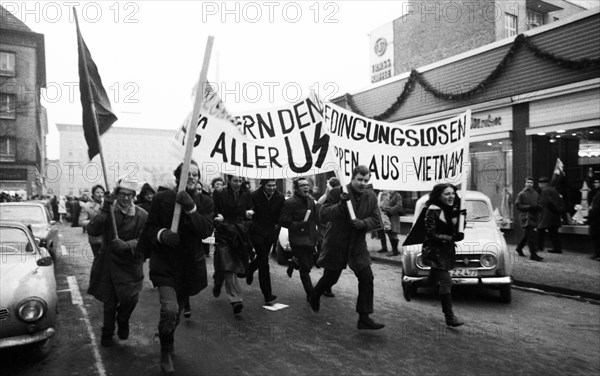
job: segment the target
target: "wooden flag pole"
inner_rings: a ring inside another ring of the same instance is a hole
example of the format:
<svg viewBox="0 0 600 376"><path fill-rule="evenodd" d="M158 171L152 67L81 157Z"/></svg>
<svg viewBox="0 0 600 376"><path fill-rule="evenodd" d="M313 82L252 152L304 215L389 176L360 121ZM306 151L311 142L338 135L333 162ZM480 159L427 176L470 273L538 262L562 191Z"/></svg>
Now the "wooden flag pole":
<svg viewBox="0 0 600 376"><path fill-rule="evenodd" d="M460 203L460 210L462 211L465 209L466 199L467 182L470 171L470 163L463 163L463 171L461 184ZM461 213L458 219L459 220L458 227L459 232L464 232L465 222L465 215ZM469 156L469 144L470 140L467 140L467 144L466 151L465 155ZM466 119L471 119L471 110L469 109L466 113ZM466 126L470 129L470 120Z"/></svg>
<svg viewBox="0 0 600 376"><path fill-rule="evenodd" d="M337 177L341 184L341 188L344 193L349 194L346 184L345 179L339 172L339 169L336 169L335 172L336 177ZM346 201L350 217L352 220L356 219L356 215L354 209L353 210L353 205L350 199Z"/></svg>
<svg viewBox="0 0 600 376"><path fill-rule="evenodd" d="M103 154L102 143L100 138L98 121L97 118L97 114L95 106L95 102L92 89L92 84L89 80L89 75L85 51L83 44L83 39L78 36L78 42L80 51L82 51L82 57L86 80L88 81L88 95L90 99L94 129L98 143L98 147L102 171L104 178L106 188L106 192L110 192L108 177L106 171L107 171ZM115 238L118 239L118 233L113 209L113 205L111 202L109 210L110 219ZM73 8L74 17L78 31L80 32L76 10L77 9Z"/></svg>
<svg viewBox="0 0 600 376"><path fill-rule="evenodd" d="M204 93L210 59L214 40L214 36L209 36L207 41L202 68L200 74L196 90L194 105L191 118L187 130L187 137L185 143L186 148L182 167L179 179L178 193L186 189L187 177L189 170L189 166L191 159L193 150L200 111L205 99ZM173 218L170 231L177 232L181 213L181 205L177 202L175 205Z"/></svg>

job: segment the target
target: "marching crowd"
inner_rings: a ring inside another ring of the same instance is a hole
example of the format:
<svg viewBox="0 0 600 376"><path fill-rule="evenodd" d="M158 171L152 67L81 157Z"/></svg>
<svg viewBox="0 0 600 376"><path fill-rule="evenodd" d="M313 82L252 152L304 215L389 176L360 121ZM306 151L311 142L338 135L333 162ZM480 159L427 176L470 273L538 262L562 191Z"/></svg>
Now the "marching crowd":
<svg viewBox="0 0 600 376"><path fill-rule="evenodd" d="M160 368L166 374L174 374L173 361L175 334L181 316L191 317L190 298L208 286L206 261L210 248L204 240L214 235L215 243L212 294L217 299L223 290L235 316L241 314L244 308L241 278L252 286L255 272L266 305L276 300L270 276L269 255L278 238L281 227L287 228L293 256L289 261L287 275L291 278L297 269L309 305L315 313L319 311L322 295L334 297L332 290L344 269L350 268L358 280L358 295L355 309L358 315L357 329L379 330L385 326L369 316L373 313L374 279L366 239L367 234L377 231L382 246L380 250L392 257L398 255L400 216L405 214L399 192L385 191L376 194L369 184L370 172L366 166L355 166L349 184L343 187L335 176L328 180L325 194L317 198L308 178L302 177L293 180L293 193L278 192L275 179L263 179L256 190L250 191L248 182L240 175L212 179L210 193L201 186L199 166L192 160L187 176L181 177L182 164L174 172L177 185L185 178L185 189L179 192L161 187L157 192L147 183L140 190L136 181L121 179L112 193L105 192L104 186L95 185L81 204L71 204L70 219L86 232L94 256L88 292L103 303L102 346L112 346L115 331L121 340L128 339L130 317L136 306L143 283L143 263L149 259L150 280L159 293L160 317L158 327L161 350ZM423 262L431 267L429 278L418 282L402 282L404 297L409 302L415 287L424 286L437 287L446 324L453 327L465 324L453 313L451 294L452 283L449 271L454 267L455 244L465 237L458 224L466 217L454 185L437 183L430 193L428 201L408 236L412 243L423 243ZM515 203L524 234L515 251L524 257L523 248L528 246L531 260L543 261L537 252L543 248L546 231L550 237L554 253L562 252L558 231L565 208L561 197L545 178L538 179L539 193L534 188L535 179L528 177ZM588 220L597 258L600 241L600 181L595 179ZM56 198L48 201L56 219L62 221L68 204ZM310 271L316 266L324 269L321 277L314 284ZM390 238L391 250L388 250L386 236ZM175 214L177 204L182 211Z"/></svg>

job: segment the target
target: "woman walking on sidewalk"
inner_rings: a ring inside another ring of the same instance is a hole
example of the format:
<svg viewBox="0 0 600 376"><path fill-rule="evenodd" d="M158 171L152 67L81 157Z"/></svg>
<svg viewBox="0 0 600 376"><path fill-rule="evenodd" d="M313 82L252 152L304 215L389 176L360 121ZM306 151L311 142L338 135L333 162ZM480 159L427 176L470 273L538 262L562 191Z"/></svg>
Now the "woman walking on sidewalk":
<svg viewBox="0 0 600 376"><path fill-rule="evenodd" d="M459 201L456 197L456 187L447 183L435 185L415 225L409 234L404 245L420 243L419 230L424 228L424 240L422 250L423 263L431 267L429 275L427 279L414 282L402 282L403 293L406 300L410 302L413 289L420 287L432 287L439 284L439 293L443 312L447 326L457 327L465 324L453 314L451 295L452 280L449 271L454 268L455 248L455 242L464 240L464 232L458 232L459 208Z"/></svg>

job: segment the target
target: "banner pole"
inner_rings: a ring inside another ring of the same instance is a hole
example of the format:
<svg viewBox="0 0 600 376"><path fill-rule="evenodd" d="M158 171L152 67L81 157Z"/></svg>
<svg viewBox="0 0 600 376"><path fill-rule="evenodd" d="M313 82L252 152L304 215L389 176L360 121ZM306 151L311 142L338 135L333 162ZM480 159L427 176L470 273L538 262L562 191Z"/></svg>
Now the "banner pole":
<svg viewBox="0 0 600 376"><path fill-rule="evenodd" d="M207 40L202 68L200 74L196 90L195 99L192 115L188 124L185 154L180 176L179 179L179 184L177 192L185 190L187 182L187 177L189 170L189 165L191 160L193 150L200 111L205 99L204 91L207 78L208 69L214 40L214 36L209 36ZM181 213L181 205L176 202L175 205L173 218L170 231L177 232Z"/></svg>
<svg viewBox="0 0 600 376"><path fill-rule="evenodd" d="M92 84L89 79L89 73L86 58L85 49L83 45L83 41L79 27L77 14L75 8L73 8L74 17L78 33L78 40L79 48L82 52L82 57L84 69L84 73L87 83L88 95L90 99L94 129L98 143L98 148L102 171L106 188L106 192L110 192L106 166L103 153L102 143L100 138L99 127L97 118L97 114L95 106L95 102L92 89ZM109 215L115 239L118 239L118 235L115 217L113 209L113 202L109 206Z"/></svg>
<svg viewBox="0 0 600 376"><path fill-rule="evenodd" d="M344 193L349 194L346 184L345 179L339 172L339 169L335 169L335 174L339 181L340 181L342 190ZM350 217L352 220L356 219L356 215L351 200L347 200L349 201L346 201Z"/></svg>
<svg viewBox="0 0 600 376"><path fill-rule="evenodd" d="M458 230L460 232L464 232L465 222L465 216L462 212L465 208L467 184L468 177L470 173L470 162L466 162L468 163L463 163L463 171L461 184L460 203L460 208L461 212L459 217ZM466 125L468 128L468 132L470 137L470 129L471 109L468 109L465 115L466 119ZM466 155L467 161L469 157L470 138L467 140Z"/></svg>

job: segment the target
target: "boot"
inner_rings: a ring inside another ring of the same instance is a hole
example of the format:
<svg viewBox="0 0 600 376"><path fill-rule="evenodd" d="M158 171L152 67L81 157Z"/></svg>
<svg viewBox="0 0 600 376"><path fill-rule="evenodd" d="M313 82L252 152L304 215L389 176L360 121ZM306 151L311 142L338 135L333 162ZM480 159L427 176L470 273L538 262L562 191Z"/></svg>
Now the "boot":
<svg viewBox="0 0 600 376"><path fill-rule="evenodd" d="M174 352L174 333L167 335L159 335L160 342L161 346L161 352L160 367L163 374L168 375L174 375L175 371L174 370L173 362Z"/></svg>
<svg viewBox="0 0 600 376"><path fill-rule="evenodd" d="M447 326L456 327L463 325L464 323L454 315L453 311L452 306L451 294L441 294L440 297L442 306L442 310L444 314Z"/></svg>
<svg viewBox="0 0 600 376"><path fill-rule="evenodd" d="M357 329L366 330L376 330L384 328L385 326L384 324L375 322L374 320L370 318L368 314L360 314L359 319L357 323Z"/></svg>
<svg viewBox="0 0 600 376"><path fill-rule="evenodd" d="M531 260L535 261L539 261L539 262L543 261L543 258L539 256L536 252L531 252L530 257Z"/></svg>
<svg viewBox="0 0 600 376"><path fill-rule="evenodd" d="M130 330L129 329L129 324L128 320L121 320L117 319L118 328L117 332L119 339L123 340L127 340L128 339Z"/></svg>
<svg viewBox="0 0 600 376"><path fill-rule="evenodd" d="M410 281L402 281L403 296L407 302L410 302L412 297L412 282Z"/></svg>

